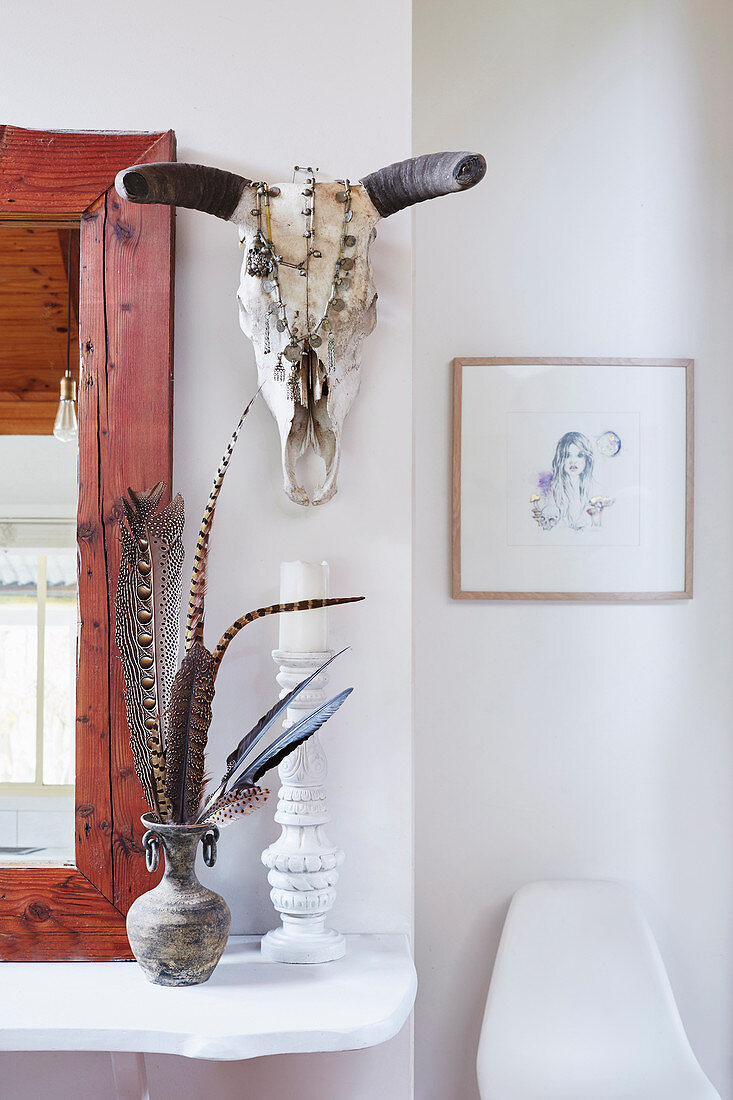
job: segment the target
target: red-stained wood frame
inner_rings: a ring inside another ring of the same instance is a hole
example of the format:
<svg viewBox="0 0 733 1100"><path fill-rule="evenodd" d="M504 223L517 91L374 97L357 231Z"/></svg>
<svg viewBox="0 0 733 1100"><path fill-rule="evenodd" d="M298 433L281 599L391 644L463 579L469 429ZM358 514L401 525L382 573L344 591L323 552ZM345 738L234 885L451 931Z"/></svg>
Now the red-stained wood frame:
<svg viewBox="0 0 733 1100"><path fill-rule="evenodd" d="M114 593L120 557L114 507L125 487L147 488L161 479L172 485L172 376L174 215L171 207L133 205L120 199L113 187L116 172L134 163L175 160L174 133L91 133L31 131L0 125L0 223L80 225L79 331L80 335L78 548L80 632L78 642L76 769L76 866L0 866L0 958L16 960L116 960L132 958L125 932L125 913L134 899L155 883L145 870L139 816L147 810L133 766L126 723L120 664L114 641Z"/></svg>

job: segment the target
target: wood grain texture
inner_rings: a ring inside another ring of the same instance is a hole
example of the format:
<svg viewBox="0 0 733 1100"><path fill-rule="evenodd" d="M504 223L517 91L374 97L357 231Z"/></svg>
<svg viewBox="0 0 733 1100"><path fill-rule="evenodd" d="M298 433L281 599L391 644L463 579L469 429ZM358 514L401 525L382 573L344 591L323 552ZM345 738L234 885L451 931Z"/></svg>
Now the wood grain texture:
<svg viewBox="0 0 733 1100"><path fill-rule="evenodd" d="M112 185L117 171L141 161L148 148L164 135L160 133L116 133L56 131L32 131L10 125L0 125L0 220L27 220L29 215L45 220L58 222L66 217L70 223L78 223L79 215Z"/></svg>
<svg viewBox="0 0 733 1100"><path fill-rule="evenodd" d="M58 931L66 929L88 931L90 912L94 913L96 926L100 930L117 929L120 924L120 913L77 868L66 866L44 866L23 868L24 873L16 876L2 886L3 913L0 917L0 929L11 927L15 921L29 919L38 925L45 924Z"/></svg>
<svg viewBox="0 0 733 1100"><path fill-rule="evenodd" d="M9 867L0 868L2 883L0 890L0 956L5 960L26 961L57 959L128 959L132 957L125 935L124 920L119 912L76 867L39 867L13 868L14 874L8 875Z"/></svg>
<svg viewBox="0 0 733 1100"><path fill-rule="evenodd" d="M131 204L110 193L107 198L106 239L107 286L107 371L103 397L109 429L103 427L100 436L102 459L108 473L104 514L107 567L115 582L119 568L120 545L114 508L126 487L149 488L163 479L168 485L164 502L168 502L172 480L172 297L165 292L170 282L170 264L161 266L160 255L172 237L173 211L170 207ZM125 914L136 897L159 881L147 872L143 859L141 814L149 811L135 773L124 704L122 667L112 640L113 661L110 668L112 757L113 837L115 903ZM161 148L159 142L145 159L171 160L173 147ZM110 622L114 624L114 584L108 592ZM150 363L159 364L155 372L148 369Z"/></svg>
<svg viewBox="0 0 733 1100"><path fill-rule="evenodd" d="M81 373L78 400L79 426L79 483L77 537L79 560L79 671L77 682L76 785L76 849L78 866L109 901L113 902L112 825L109 676L111 627L108 609L108 568L103 517L104 472L101 461L100 440L102 429L101 392L105 382L106 312L105 268L104 260L106 192L81 216L80 313Z"/></svg>
<svg viewBox="0 0 733 1100"><path fill-rule="evenodd" d="M131 952L123 923L118 929L94 932L69 930L57 931L42 926L36 931L28 927L27 922L19 922L18 930L11 929L0 930L0 957L5 961L28 962L57 961L97 962L113 962L132 961L134 957Z"/></svg>
<svg viewBox="0 0 733 1100"><path fill-rule="evenodd" d="M170 484L172 460L172 312L173 216L170 209L123 204L111 189L117 171L134 162L175 159L174 134L38 134L0 126L0 222L48 214L48 221L66 214L81 227L79 318L82 365L79 390L79 490L78 519L80 628L77 697L76 868L0 866L0 957L21 960L52 959L95 960L131 958L124 930L124 913L134 897L153 886L142 856L138 815L146 809L140 796L130 754L111 610L119 560L114 508L123 486L164 479ZM54 201L44 207L51 190Z"/></svg>
<svg viewBox="0 0 733 1100"><path fill-rule="evenodd" d="M694 359L628 358L492 357L461 357L453 360L453 399L452 416L451 597L458 600L558 601L593 602L650 602L691 599L693 595L694 497ZM685 369L686 389L686 462L685 497L686 505L684 587L681 591L659 592L541 592L463 591L461 577L461 478L462 456L461 427L462 395L462 371L464 366L482 366L486 365L529 366L611 366L676 367Z"/></svg>

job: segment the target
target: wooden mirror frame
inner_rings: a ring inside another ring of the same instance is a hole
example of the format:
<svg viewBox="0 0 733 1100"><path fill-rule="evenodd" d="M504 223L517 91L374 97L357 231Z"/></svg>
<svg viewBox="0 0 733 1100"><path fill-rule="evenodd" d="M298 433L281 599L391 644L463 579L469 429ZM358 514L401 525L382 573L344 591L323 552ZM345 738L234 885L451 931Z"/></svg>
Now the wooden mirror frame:
<svg viewBox="0 0 733 1100"><path fill-rule="evenodd" d="M120 558L114 505L127 485L142 488L172 477L172 380L174 211L171 207L136 205L120 200L113 186L117 171L134 163L175 160L175 133L89 133L32 131L0 125L0 223L80 225L79 333L80 337L78 550L79 596L75 814L76 866L0 866L0 958L16 960L115 960L132 958L125 932L125 913L134 899L155 883L144 867L139 816L147 810L132 763L122 690L122 675L114 639L113 599Z"/></svg>

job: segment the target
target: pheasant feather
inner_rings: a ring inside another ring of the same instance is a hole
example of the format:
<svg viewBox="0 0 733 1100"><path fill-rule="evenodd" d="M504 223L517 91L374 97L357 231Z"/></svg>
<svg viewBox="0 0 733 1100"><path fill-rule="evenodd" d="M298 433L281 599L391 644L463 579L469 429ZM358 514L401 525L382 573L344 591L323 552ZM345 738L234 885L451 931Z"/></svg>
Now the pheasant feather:
<svg viewBox="0 0 733 1100"><path fill-rule="evenodd" d="M185 824L195 821L199 811L204 780L205 752L212 711L211 706L214 694L214 675L212 654L201 644L196 642L184 657L173 683L170 701L165 784L167 797L171 805L172 820L176 823Z"/></svg>
<svg viewBox="0 0 733 1100"><path fill-rule="evenodd" d="M184 551L182 536L185 519L183 498L178 494L166 509L152 516L148 522L148 533L152 571L152 588L155 658L159 676L156 689L158 698L161 736L164 750L167 743L167 715L172 686L178 661L180 630L180 613Z"/></svg>
<svg viewBox="0 0 733 1100"><path fill-rule="evenodd" d="M242 414L217 471L199 532L187 612L185 655L177 672L183 553L184 506L180 495L160 510L165 488L163 482L144 492L129 490L122 500L119 517L122 553L117 587L115 635L123 667L128 724L134 762L146 799L161 821L183 824L204 820L222 824L249 813L263 803L270 792L258 786L259 779L317 731L342 704L352 689L346 690L285 731L248 765L249 756L277 719L334 658L328 660L265 713L228 756L225 776L202 808L206 748L217 672L229 644L243 627L261 617L357 602L364 597L320 598L268 605L250 612L235 621L222 636L212 653L203 644L205 589L210 536L215 508L235 444L254 397Z"/></svg>
<svg viewBox="0 0 733 1100"><path fill-rule="evenodd" d="M214 650L215 667L217 672L225 652L233 639L246 625L260 618L273 614L308 610L360 601L364 599L364 596L341 598L321 598L274 604L253 610L235 621L223 634Z"/></svg>
<svg viewBox="0 0 733 1100"><path fill-rule="evenodd" d="M165 487L162 482L150 490L136 494L129 488L127 497L123 497L120 524L122 550L116 598L116 618L115 637L122 660L130 741L136 770L151 808L165 821L169 808L164 786L165 776L164 754L168 701L176 663L183 551L181 538L184 522L183 500L178 495L163 511L157 512Z"/></svg>
<svg viewBox="0 0 733 1100"><path fill-rule="evenodd" d="M259 389L244 410L228 444L218 468L204 512L196 544L186 623L185 648L188 652L195 643L203 643L204 606L210 534L217 500L240 432L246 417L259 393Z"/></svg>

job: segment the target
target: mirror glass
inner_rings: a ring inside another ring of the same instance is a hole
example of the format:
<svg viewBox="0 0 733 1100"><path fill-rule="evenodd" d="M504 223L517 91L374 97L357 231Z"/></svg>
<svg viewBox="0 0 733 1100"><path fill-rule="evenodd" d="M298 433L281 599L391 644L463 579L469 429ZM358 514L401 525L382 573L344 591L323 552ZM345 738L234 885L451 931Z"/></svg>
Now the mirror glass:
<svg viewBox="0 0 733 1100"><path fill-rule="evenodd" d="M77 446L75 390L79 366L78 339L79 228L26 223L0 225L0 863L74 863L74 763L77 613L76 511L77 507Z"/></svg>

